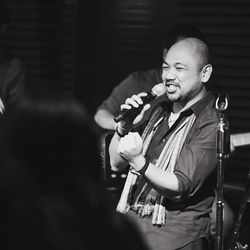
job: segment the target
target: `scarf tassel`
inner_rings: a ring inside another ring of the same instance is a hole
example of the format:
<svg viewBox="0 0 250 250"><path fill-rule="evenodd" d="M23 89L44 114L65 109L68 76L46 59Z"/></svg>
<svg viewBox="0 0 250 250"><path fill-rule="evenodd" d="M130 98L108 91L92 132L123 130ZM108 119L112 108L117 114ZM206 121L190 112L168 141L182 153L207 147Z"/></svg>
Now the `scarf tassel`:
<svg viewBox="0 0 250 250"><path fill-rule="evenodd" d="M165 226L166 218L166 211L165 206L164 206L160 204L156 203L154 207L154 210L152 218L152 224L155 225L161 226Z"/></svg>

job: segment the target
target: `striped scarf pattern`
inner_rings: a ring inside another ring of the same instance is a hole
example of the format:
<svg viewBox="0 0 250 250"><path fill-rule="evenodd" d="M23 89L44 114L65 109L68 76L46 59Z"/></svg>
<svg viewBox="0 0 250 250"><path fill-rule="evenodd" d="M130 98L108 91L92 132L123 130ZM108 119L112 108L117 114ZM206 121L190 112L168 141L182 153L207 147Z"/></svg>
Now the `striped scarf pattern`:
<svg viewBox="0 0 250 250"><path fill-rule="evenodd" d="M127 177L120 199L117 206L117 211L122 213L126 213L130 208L136 212L140 216L152 216L152 224L155 225L161 226L165 225L165 206L161 205L163 204L164 196L152 188L149 183L145 183L141 191L137 197L135 202L133 206L130 205L131 201L131 195L135 184L138 178L139 174L130 167ZM164 147L155 165L155 166L173 174L175 165L187 135L195 120L195 115L193 114L187 117L180 125L171 135ZM145 155L152 139L157 130L158 126L163 119L162 114L162 109L160 106L153 115L145 129L143 133L142 138L144 142L143 147L143 155Z"/></svg>

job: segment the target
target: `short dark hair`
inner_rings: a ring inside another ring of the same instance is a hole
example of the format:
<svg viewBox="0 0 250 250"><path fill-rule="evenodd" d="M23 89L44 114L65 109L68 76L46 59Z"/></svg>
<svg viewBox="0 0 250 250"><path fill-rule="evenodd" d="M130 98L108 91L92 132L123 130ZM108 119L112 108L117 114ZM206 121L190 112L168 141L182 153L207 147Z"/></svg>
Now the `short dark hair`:
<svg viewBox="0 0 250 250"><path fill-rule="evenodd" d="M0 25L7 24L10 22L10 14L9 10L5 4L4 2L0 1Z"/></svg>

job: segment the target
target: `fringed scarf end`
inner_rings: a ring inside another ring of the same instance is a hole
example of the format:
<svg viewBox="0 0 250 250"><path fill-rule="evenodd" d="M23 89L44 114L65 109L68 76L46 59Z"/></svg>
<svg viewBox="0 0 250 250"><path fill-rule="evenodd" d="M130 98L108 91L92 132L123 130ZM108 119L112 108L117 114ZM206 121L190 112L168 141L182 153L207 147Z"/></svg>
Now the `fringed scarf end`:
<svg viewBox="0 0 250 250"><path fill-rule="evenodd" d="M154 210L152 218L152 224L154 225L161 226L165 226L166 218L166 210L164 206L160 204L157 203L156 205L155 203Z"/></svg>

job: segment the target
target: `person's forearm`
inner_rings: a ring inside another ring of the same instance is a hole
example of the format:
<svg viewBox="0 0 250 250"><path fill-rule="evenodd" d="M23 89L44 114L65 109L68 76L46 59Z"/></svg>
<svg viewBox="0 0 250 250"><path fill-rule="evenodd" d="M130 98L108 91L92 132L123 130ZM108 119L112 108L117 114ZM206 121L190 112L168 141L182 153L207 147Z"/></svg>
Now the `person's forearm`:
<svg viewBox="0 0 250 250"><path fill-rule="evenodd" d="M110 112L108 110L102 109L98 109L94 117L95 122L101 127L105 129L111 130L115 130L115 129L117 125L114 120L114 115Z"/></svg>
<svg viewBox="0 0 250 250"><path fill-rule="evenodd" d="M170 199L178 199L180 196L178 181L178 180L175 174L163 170L150 163L149 163L148 167L144 174L144 178L146 178L152 185L157 190L164 195L165 195Z"/></svg>

